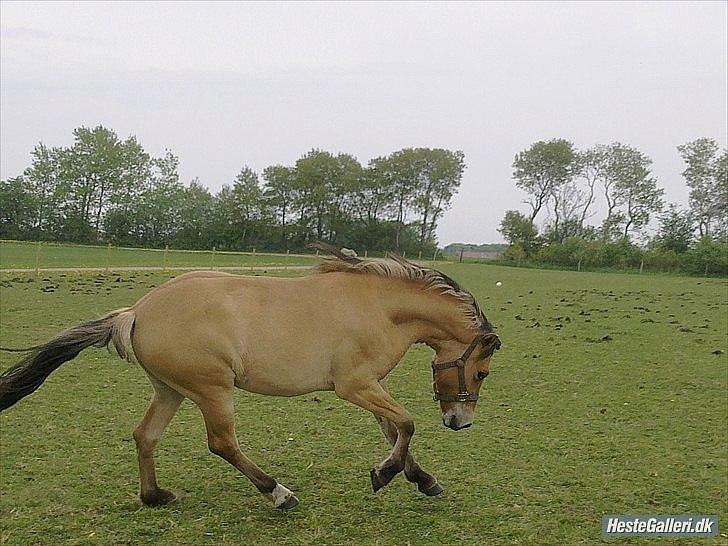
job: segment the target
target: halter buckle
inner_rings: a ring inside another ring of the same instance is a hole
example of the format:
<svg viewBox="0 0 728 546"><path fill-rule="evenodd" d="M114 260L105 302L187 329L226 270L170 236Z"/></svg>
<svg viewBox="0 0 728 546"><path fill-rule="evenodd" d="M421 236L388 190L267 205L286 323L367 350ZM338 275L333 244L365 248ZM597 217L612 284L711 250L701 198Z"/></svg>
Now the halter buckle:
<svg viewBox="0 0 728 546"><path fill-rule="evenodd" d="M467 392L460 392L456 394L457 401L460 402L464 402L468 401L471 397L471 393Z"/></svg>

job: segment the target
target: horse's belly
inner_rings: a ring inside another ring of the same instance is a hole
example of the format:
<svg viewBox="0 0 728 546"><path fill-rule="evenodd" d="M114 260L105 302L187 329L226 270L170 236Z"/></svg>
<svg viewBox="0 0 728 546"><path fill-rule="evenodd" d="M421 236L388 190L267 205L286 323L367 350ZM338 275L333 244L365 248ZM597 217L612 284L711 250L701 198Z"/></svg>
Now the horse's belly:
<svg viewBox="0 0 728 546"><path fill-rule="evenodd" d="M234 385L240 389L264 395L293 396L300 395L315 391L333 390L333 384L321 375L315 374L307 377L303 374L287 373L282 370L278 373L266 373L262 370L252 370L236 374Z"/></svg>

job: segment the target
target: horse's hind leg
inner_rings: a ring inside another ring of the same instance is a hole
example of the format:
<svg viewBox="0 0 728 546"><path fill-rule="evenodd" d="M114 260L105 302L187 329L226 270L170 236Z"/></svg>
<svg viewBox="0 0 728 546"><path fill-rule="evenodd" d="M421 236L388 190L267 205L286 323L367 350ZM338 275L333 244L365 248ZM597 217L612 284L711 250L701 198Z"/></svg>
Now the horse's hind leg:
<svg viewBox="0 0 728 546"><path fill-rule="evenodd" d="M170 503L177 498L171 491L160 488L157 483L156 478L154 458L154 450L164 430L178 409L184 397L170 387L150 376L150 380L155 391L150 405L144 417L134 431L133 436L137 446L140 475L140 499L145 505L156 506Z"/></svg>
<svg viewBox="0 0 728 546"><path fill-rule="evenodd" d="M234 409L231 389L217 389L213 392L207 392L204 397L196 398L195 402L202 411L206 427L210 451L226 460L246 476L265 497L272 501L277 508L287 509L295 507L299 502L292 492L262 470L241 451L235 432L234 421Z"/></svg>

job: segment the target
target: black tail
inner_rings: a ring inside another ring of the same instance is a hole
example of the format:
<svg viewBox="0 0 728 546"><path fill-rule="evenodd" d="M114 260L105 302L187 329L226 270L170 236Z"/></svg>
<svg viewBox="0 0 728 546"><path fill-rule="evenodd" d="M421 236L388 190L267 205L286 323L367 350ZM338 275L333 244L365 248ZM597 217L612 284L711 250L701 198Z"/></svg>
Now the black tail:
<svg viewBox="0 0 728 546"><path fill-rule="evenodd" d="M46 344L31 348L29 354L18 363L0 375L0 411L5 410L40 387L47 377L63 363L73 359L83 350L92 346L101 347L107 346L112 339L121 357L129 357L117 341L118 335L125 333L120 331L116 319L121 313L132 313L125 309L120 309L97 319L85 322L63 332ZM133 321L133 312L130 319Z"/></svg>

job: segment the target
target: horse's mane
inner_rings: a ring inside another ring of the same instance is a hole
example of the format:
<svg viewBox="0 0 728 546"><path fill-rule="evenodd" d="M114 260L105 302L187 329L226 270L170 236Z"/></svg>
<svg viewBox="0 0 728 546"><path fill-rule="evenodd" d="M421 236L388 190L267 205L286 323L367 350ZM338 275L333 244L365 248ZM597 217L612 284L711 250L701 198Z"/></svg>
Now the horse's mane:
<svg viewBox="0 0 728 546"><path fill-rule="evenodd" d="M480 309L475 297L447 275L437 270L421 266L395 254L390 254L388 258L362 258L344 253L334 246L319 242L308 245L332 255L325 258L311 269L313 274L321 274L340 272L374 275L387 278L395 278L419 284L426 290L431 290L443 295L453 297L458 303L461 310L471 322L474 329L492 333L494 329Z"/></svg>

